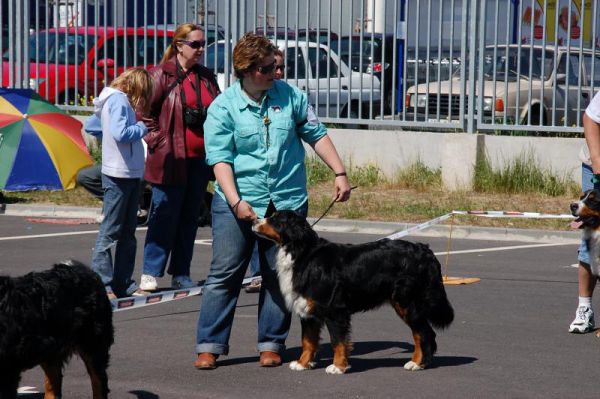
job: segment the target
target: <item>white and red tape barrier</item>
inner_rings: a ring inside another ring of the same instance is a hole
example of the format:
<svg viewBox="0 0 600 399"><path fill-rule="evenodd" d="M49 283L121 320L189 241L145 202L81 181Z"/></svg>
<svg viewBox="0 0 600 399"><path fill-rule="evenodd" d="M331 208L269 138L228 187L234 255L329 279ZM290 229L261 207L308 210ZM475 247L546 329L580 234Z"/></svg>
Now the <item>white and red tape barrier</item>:
<svg viewBox="0 0 600 399"><path fill-rule="evenodd" d="M413 233L441 223L455 215L465 215L495 218L524 218L547 219L573 219L574 217L569 214L551 214L534 212L494 211L458 211L454 211L398 232L392 234L384 238L395 240L404 237ZM203 286L199 286L192 288L158 292L146 296L122 298L116 299L111 301L114 312L147 306L185 298L202 294ZM243 279L242 286L243 286L260 277L251 277Z"/></svg>

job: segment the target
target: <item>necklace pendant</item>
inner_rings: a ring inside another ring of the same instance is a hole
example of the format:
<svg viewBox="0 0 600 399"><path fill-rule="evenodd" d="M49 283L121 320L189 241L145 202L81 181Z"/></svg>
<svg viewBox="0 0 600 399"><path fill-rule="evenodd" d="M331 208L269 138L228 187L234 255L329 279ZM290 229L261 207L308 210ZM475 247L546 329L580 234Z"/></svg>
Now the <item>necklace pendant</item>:
<svg viewBox="0 0 600 399"><path fill-rule="evenodd" d="M267 126L271 123L271 122L268 116L265 116L263 119L264 125Z"/></svg>

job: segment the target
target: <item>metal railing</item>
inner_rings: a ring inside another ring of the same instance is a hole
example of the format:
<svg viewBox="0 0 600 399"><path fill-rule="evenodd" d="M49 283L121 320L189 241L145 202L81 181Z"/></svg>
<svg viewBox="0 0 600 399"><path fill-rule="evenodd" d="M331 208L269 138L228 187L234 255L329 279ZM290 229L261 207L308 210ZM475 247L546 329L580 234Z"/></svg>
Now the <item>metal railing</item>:
<svg viewBox="0 0 600 399"><path fill-rule="evenodd" d="M159 62L178 24L192 22L202 25L206 34L205 64L215 72L223 90L233 83L231 54L236 41L246 30L268 35L284 50L286 65L285 80L305 90L322 121L348 126L388 126L404 129L479 131L581 132L581 115L600 84L598 30L600 7L597 0L203 0L134 0L126 2L107 0L94 2L81 0L25 0L0 2L0 37L3 60L0 69L3 87L30 87L52 102L70 110L90 110L90 99L122 71L133 66L151 67Z"/></svg>

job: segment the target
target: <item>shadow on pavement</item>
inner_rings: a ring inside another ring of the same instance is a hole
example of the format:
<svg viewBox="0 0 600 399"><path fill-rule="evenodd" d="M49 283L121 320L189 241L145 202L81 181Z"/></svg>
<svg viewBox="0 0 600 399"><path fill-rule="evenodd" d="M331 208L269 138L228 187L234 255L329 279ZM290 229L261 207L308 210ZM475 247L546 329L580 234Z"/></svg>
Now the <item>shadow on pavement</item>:
<svg viewBox="0 0 600 399"><path fill-rule="evenodd" d="M134 395L139 399L159 399L159 396L151 392L140 390L134 390L128 392Z"/></svg>
<svg viewBox="0 0 600 399"><path fill-rule="evenodd" d="M350 355L351 372L362 372L374 369L381 368L398 367L396 368L403 369L404 364L410 360L415 346L406 342L387 341L364 341L354 343L354 348ZM452 356L434 356L433 364L428 367L433 368L455 366L472 363L478 359L472 357ZM332 362L333 354L331 347L328 343L322 343L317 358L317 364L316 368L324 368ZM284 361L288 362L299 358L303 348L297 347L287 349L284 357ZM389 351L383 357L367 359L356 357L369 354L381 351ZM399 354L407 354L407 356L395 357Z"/></svg>

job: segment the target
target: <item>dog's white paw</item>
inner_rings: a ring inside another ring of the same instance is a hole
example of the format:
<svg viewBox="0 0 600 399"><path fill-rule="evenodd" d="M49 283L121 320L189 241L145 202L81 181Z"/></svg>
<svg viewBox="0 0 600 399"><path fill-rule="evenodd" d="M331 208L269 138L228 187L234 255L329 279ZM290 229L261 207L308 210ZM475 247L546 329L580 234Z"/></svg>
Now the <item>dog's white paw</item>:
<svg viewBox="0 0 600 399"><path fill-rule="evenodd" d="M425 368L416 363L411 360L412 361L408 361L404 366L405 369L411 371L416 371L424 369Z"/></svg>
<svg viewBox="0 0 600 399"><path fill-rule="evenodd" d="M349 366L344 369L339 368L333 364L330 364L326 369L326 373L329 374L344 374L349 368L350 370L350 366Z"/></svg>
<svg viewBox="0 0 600 399"><path fill-rule="evenodd" d="M315 364L317 363L314 362L309 362L307 366L308 367L306 367L302 365L297 361L292 361L289 365L289 367L291 370L300 371L308 370L314 368Z"/></svg>

